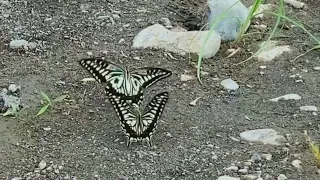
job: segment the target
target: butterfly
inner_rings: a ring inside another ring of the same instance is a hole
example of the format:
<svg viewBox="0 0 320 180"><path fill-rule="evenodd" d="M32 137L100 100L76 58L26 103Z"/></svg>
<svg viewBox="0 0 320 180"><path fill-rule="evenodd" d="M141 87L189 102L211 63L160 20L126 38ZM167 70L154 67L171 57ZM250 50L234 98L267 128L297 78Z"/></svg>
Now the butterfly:
<svg viewBox="0 0 320 180"><path fill-rule="evenodd" d="M168 100L169 94L168 92L163 92L155 95L151 101L147 105L143 110L140 110L140 106L136 105L131 105L121 98L118 93L116 96L115 92L109 91L107 89L107 94L108 98L117 114L120 120L120 123L124 131L128 138L127 144L128 148L132 142L146 140L150 147L152 146L151 142L151 138L153 134L156 129L158 120L162 114L166 104Z"/></svg>
<svg viewBox="0 0 320 180"><path fill-rule="evenodd" d="M103 83L107 83L109 89L114 89L114 92L125 95L121 97L128 99L132 104L140 105L143 100L143 91L158 81L172 75L171 71L160 68L154 68L150 67L140 68L129 72L127 68L123 68L111 62L98 57L99 58L95 58L81 59L79 62L98 82Z"/></svg>

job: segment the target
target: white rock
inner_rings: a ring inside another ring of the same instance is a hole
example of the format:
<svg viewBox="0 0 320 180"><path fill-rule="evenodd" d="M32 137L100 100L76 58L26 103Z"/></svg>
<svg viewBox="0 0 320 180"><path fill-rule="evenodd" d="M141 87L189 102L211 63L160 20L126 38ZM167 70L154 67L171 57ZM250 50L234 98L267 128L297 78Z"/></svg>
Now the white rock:
<svg viewBox="0 0 320 180"><path fill-rule="evenodd" d="M239 86L236 82L229 78L229 79L222 80L220 84L226 89L229 90L236 90L240 87Z"/></svg>
<svg viewBox="0 0 320 180"><path fill-rule="evenodd" d="M220 176L220 178L219 176L217 180L240 180L240 178L233 177L229 176Z"/></svg>
<svg viewBox="0 0 320 180"><path fill-rule="evenodd" d="M284 174L280 174L277 179L278 180L284 180L288 179Z"/></svg>
<svg viewBox="0 0 320 180"><path fill-rule="evenodd" d="M197 97L197 98L189 103L189 105L194 106L196 106L197 101L201 98L199 97Z"/></svg>
<svg viewBox="0 0 320 180"><path fill-rule="evenodd" d="M302 97L296 94L286 94L286 95L271 99L268 101L278 102L280 100L300 100L301 98Z"/></svg>
<svg viewBox="0 0 320 180"><path fill-rule="evenodd" d="M144 29L135 36L133 43L132 48L147 48L149 47L165 49L165 50L183 55L187 53L195 53L200 55L202 46L203 46L207 35L208 35L209 31L198 31L178 32L174 32L167 29L160 24L156 24L151 26ZM216 54L220 47L221 39L219 33L213 31L213 32L209 37L204 49L203 56L204 58L208 58L212 57Z"/></svg>
<svg viewBox="0 0 320 180"><path fill-rule="evenodd" d="M19 177L15 177L10 180L20 180L24 179Z"/></svg>
<svg viewBox="0 0 320 180"><path fill-rule="evenodd" d="M301 161L299 160L296 160L292 161L292 164L295 168L300 169L301 167Z"/></svg>
<svg viewBox="0 0 320 180"><path fill-rule="evenodd" d="M260 177L256 174L247 174L249 175L245 175L244 174L243 179L248 180L256 180Z"/></svg>
<svg viewBox="0 0 320 180"><path fill-rule="evenodd" d="M262 157L269 161L272 159L272 154L262 154Z"/></svg>
<svg viewBox="0 0 320 180"><path fill-rule="evenodd" d="M236 38L241 26L241 25L246 19L249 13L249 10L243 5L241 1L235 0L208 0L207 5L208 3L209 10L208 14L208 18L210 26L214 24L210 23L213 21L219 21L219 23L215 25L214 30L220 33L221 37L221 39L226 41L230 40L234 40ZM227 15L223 18L219 18L219 17L222 13L226 12L227 9L228 11L225 15Z"/></svg>
<svg viewBox="0 0 320 180"><path fill-rule="evenodd" d="M182 81L186 81L193 80L196 78L194 76L182 74L180 78L181 80Z"/></svg>
<svg viewBox="0 0 320 180"><path fill-rule="evenodd" d="M47 165L45 161L42 160L42 162L41 160L38 166L40 169L41 170L45 169Z"/></svg>
<svg viewBox="0 0 320 180"><path fill-rule="evenodd" d="M305 3L295 0L284 0L284 2L293 6L294 8L301 9L305 7Z"/></svg>
<svg viewBox="0 0 320 180"><path fill-rule="evenodd" d="M9 91L13 93L14 93L20 90L21 88L21 87L14 84L10 84L8 88Z"/></svg>
<svg viewBox="0 0 320 180"><path fill-rule="evenodd" d="M315 106L301 106L299 109L303 111L307 111L316 112L318 111L318 108Z"/></svg>
<svg viewBox="0 0 320 180"><path fill-rule="evenodd" d="M271 129L257 129L255 130L251 130L240 133L240 137L245 140L251 142L260 142L264 144L277 145L281 145L285 140L285 138L277 133L275 130Z"/></svg>
<svg viewBox="0 0 320 180"><path fill-rule="evenodd" d="M248 170L246 169L239 169L238 172L242 174L247 174L248 172Z"/></svg>
<svg viewBox="0 0 320 180"><path fill-rule="evenodd" d="M22 48L26 48L28 45L28 41L24 40L12 40L9 45L10 48L13 49Z"/></svg>
<svg viewBox="0 0 320 180"><path fill-rule="evenodd" d="M232 171L238 171L239 168L238 167L233 165L234 166L231 166L225 169L225 171L231 172Z"/></svg>
<svg viewBox="0 0 320 180"><path fill-rule="evenodd" d="M288 52L291 51L290 47L289 45L277 46L278 41L265 41L260 44L260 50L254 57L258 59L258 61L268 62L279 56L284 52Z"/></svg>
<svg viewBox="0 0 320 180"><path fill-rule="evenodd" d="M315 67L312 69L319 71L320 71L320 66L319 67Z"/></svg>

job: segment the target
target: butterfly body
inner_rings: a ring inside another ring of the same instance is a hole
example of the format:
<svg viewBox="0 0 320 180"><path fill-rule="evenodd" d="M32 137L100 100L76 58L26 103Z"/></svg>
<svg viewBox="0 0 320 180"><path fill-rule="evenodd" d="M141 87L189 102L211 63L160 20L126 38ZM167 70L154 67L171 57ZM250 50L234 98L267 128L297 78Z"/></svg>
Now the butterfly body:
<svg viewBox="0 0 320 180"><path fill-rule="evenodd" d="M151 147L151 137L156 129L158 120L162 114L166 103L168 99L168 92L163 92L156 95L153 98L143 110L139 108L140 106L135 105L131 105L124 100L119 96L107 91L108 98L115 110L117 114L120 119L120 123L124 131L128 138L127 146L130 146L131 142L146 140Z"/></svg>
<svg viewBox="0 0 320 180"><path fill-rule="evenodd" d="M127 68L123 68L110 62L105 60L102 58L90 58L88 59L84 59L80 60L80 64L86 69L87 69L92 76L100 83L107 83L106 90L114 91L115 92L124 95L123 97L129 100L133 104L140 105L143 99L143 91L158 81L167 77L171 75L173 72L160 68L155 68L147 67L134 70L130 72Z"/></svg>

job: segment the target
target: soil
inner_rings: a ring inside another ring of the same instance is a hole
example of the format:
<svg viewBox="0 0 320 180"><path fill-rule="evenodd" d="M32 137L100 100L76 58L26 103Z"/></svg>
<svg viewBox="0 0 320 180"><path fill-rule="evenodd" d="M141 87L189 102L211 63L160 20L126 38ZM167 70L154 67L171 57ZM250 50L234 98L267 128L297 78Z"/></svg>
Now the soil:
<svg viewBox="0 0 320 180"><path fill-rule="evenodd" d="M168 17L174 26L180 26L189 30L199 29L204 25L206 9L205 1L179 0L136 0L58 1L12 1L8 4L0 1L0 9L3 15L0 19L0 88L13 83L21 85L21 92L25 108L14 118L0 116L0 178L27 177L31 179L215 179L225 174L241 178L241 173L223 170L233 164L242 168L245 162L255 153L273 155L271 160L262 159L261 165L255 164L249 167L249 175L260 170L262 179L276 179L280 174L284 174L290 179L314 180L319 179L318 169L302 132L307 129L314 141L320 144L319 117L299 110L299 106L310 105L320 106L320 72L312 69L320 64L319 51L313 51L292 62L292 59L309 49L312 43L308 35L298 28L283 29L276 39L292 47L292 51L284 54L269 63L252 60L240 65L234 65L249 57L256 50L257 44L267 37L260 32L244 37L243 42L238 44L224 43L216 56L203 61L203 70L209 74L202 76L203 86L196 80L181 83L180 74L196 75L195 60L185 56L172 54L176 59L170 58L164 50L147 49L135 50L130 48L134 36L144 28L155 23L160 23L162 17ZM147 101L157 92L170 91L170 98L152 140L154 146L148 147L146 143L132 143L129 148L124 144L127 140L120 127L118 118L106 98L103 85L91 82L83 83L79 80L91 76L76 61L87 56L89 51L96 56L104 55L111 61L132 68L147 66L155 66L173 70L173 75L151 87L146 93ZM236 140L241 132L258 128L272 128L287 138L287 144L279 146L272 146ZM287 14L297 17L303 22L308 24L307 29L318 37L320 33L320 4L316 1L305 1L308 8L304 10L298 10L286 5ZM55 104L41 116L35 116L42 106L40 91L47 93L52 99L63 94L67 94L71 97L64 102ZM8 48L8 43L13 39L24 39L41 45L36 49L13 51ZM239 83L240 87L235 94L229 94L218 84L224 78L231 78ZM301 94L302 99L297 101L268 102L269 99L290 93ZM55 170L41 172L41 176L35 177L39 161L44 161ZM232 47L241 47L241 51L231 58L226 58L226 50ZM269 26L269 32L275 21L271 16L258 21ZM120 16L113 25L106 16L110 16L120 10ZM290 163L296 159L300 159L302 168L298 170ZM300 74L304 82L295 82L297 78L289 78L294 74ZM188 104L197 97L201 97L195 107ZM274 0L265 3L278 4ZM250 28L249 33L258 31ZM262 64L268 68L261 70ZM248 6L251 0L243 3ZM124 43L118 43L123 37ZM140 60L133 59L140 56Z"/></svg>

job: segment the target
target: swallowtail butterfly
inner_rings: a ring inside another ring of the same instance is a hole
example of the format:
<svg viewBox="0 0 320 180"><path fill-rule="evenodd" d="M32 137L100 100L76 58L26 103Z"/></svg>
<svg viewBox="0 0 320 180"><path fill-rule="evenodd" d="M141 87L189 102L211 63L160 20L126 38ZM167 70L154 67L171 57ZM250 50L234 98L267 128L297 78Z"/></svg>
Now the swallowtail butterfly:
<svg viewBox="0 0 320 180"><path fill-rule="evenodd" d="M112 88L116 92L123 95L122 97L130 100L132 104L140 105L143 99L143 90L149 87L153 84L160 80L165 78L171 75L172 73L171 71L160 68L155 68L147 67L134 70L129 72L127 68L123 68L111 62L107 61L102 58L89 58L80 60L80 64L100 83L107 83L108 89Z"/></svg>
<svg viewBox="0 0 320 180"><path fill-rule="evenodd" d="M145 140L148 142L149 146L151 146L151 137L156 129L158 119L159 119L163 111L169 95L168 92L163 92L156 95L153 98L143 110L140 110L140 106L134 105L129 104L118 95L113 92L107 90L108 98L120 119L120 123L124 131L128 138L127 145L129 147L132 141L133 142Z"/></svg>

